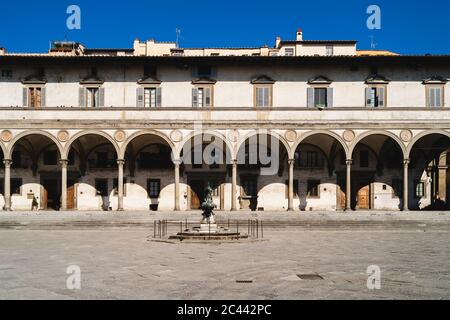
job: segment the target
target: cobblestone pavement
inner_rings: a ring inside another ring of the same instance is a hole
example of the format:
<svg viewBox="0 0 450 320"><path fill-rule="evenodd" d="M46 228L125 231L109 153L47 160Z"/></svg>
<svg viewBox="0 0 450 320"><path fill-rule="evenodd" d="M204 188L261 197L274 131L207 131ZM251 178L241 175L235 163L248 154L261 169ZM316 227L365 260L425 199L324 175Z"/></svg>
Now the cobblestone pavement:
<svg viewBox="0 0 450 320"><path fill-rule="evenodd" d="M422 216L411 215L395 219L405 221L412 220L415 224L402 229L398 224L392 229L389 221L384 229L381 222L392 220L387 213L345 218L368 221L380 219L380 225L373 231L370 227L345 229L332 227L325 229L287 225L282 228L268 227L264 235L265 241L256 242L212 244L155 242L152 238L153 232L144 225L132 226L125 224L117 228L108 228L96 225L84 228L70 224L60 226L53 231L50 227L52 221L51 214L15 214L0 214L0 222L20 221L20 226L0 228L0 299L450 299L450 233L448 213L432 213ZM71 291L66 288L66 268L72 264L81 267L81 290ZM367 268L370 264L381 267L381 290L367 290ZM65 219L85 222L93 218L79 213L65 213ZM315 221L337 221L333 213L323 216L310 216L292 219L311 219ZM107 217L108 222L136 220L138 215ZM323 280L301 280L297 274L319 274ZM268 220L284 220L274 213L266 216ZM160 216L140 218L148 223ZM33 226L33 221L46 224ZM184 216L195 218L193 213Z"/></svg>

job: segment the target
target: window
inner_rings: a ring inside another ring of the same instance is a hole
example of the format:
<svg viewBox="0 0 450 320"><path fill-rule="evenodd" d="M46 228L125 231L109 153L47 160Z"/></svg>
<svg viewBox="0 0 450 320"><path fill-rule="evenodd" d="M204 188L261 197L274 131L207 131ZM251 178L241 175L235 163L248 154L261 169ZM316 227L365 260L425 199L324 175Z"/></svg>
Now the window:
<svg viewBox="0 0 450 320"><path fill-rule="evenodd" d="M98 87L90 87L84 88L80 88L79 95L79 103L81 107L86 107L90 108L103 107L104 105L104 98L105 94L104 92L104 88Z"/></svg>
<svg viewBox="0 0 450 320"><path fill-rule="evenodd" d="M333 56L334 54L334 47L330 45L326 46L326 55L329 56Z"/></svg>
<svg viewBox="0 0 450 320"><path fill-rule="evenodd" d="M443 107L444 103L443 104L444 99L443 92L444 92L442 87L440 86L428 86L427 89L427 106L430 107Z"/></svg>
<svg viewBox="0 0 450 320"><path fill-rule="evenodd" d="M161 107L162 89L159 87L150 87L142 88L144 87L140 87L138 88L137 89L137 107L153 108L157 107Z"/></svg>
<svg viewBox="0 0 450 320"><path fill-rule="evenodd" d="M385 105L385 95L386 91L385 87L375 86L366 89L366 106L369 107L384 107Z"/></svg>
<svg viewBox="0 0 450 320"><path fill-rule="evenodd" d="M100 194L103 198L104 197L108 196L108 180L106 179L95 179L95 187L98 193L99 196Z"/></svg>
<svg viewBox="0 0 450 320"><path fill-rule="evenodd" d="M402 198L403 192L403 181L400 179L394 179L396 178L392 179L393 197L396 198Z"/></svg>
<svg viewBox="0 0 450 320"><path fill-rule="evenodd" d="M368 150L360 150L360 167L363 168L368 168L369 166L369 154Z"/></svg>
<svg viewBox="0 0 450 320"><path fill-rule="evenodd" d="M28 105L29 107L38 108L42 106L42 88L38 87L32 87L28 88Z"/></svg>
<svg viewBox="0 0 450 320"><path fill-rule="evenodd" d="M7 69L3 69L1 72L2 79L3 78L9 79L12 78L12 70Z"/></svg>
<svg viewBox="0 0 450 320"><path fill-rule="evenodd" d="M420 198L425 197L425 186L424 182L419 181L415 181L415 198Z"/></svg>
<svg viewBox="0 0 450 320"><path fill-rule="evenodd" d="M11 181L11 194L16 194L21 195L21 187L23 183L22 178L12 178Z"/></svg>
<svg viewBox="0 0 450 320"><path fill-rule="evenodd" d="M294 198L298 198L299 196L299 182L298 180L294 180L293 183L294 189L293 187L294 194ZM289 198L289 182L287 179L285 183L286 185L286 198Z"/></svg>
<svg viewBox="0 0 450 320"><path fill-rule="evenodd" d="M294 56L294 48L285 48L285 56Z"/></svg>
<svg viewBox="0 0 450 320"><path fill-rule="evenodd" d="M320 196L320 181L318 180L308 180L307 183L307 197L312 198L319 198Z"/></svg>
<svg viewBox="0 0 450 320"><path fill-rule="evenodd" d="M209 107L213 106L213 93L212 86L208 87L197 87L192 89L192 106L195 107Z"/></svg>
<svg viewBox="0 0 450 320"><path fill-rule="evenodd" d="M57 151L55 150L46 150L44 153L43 157L44 165L57 165Z"/></svg>
<svg viewBox="0 0 450 320"><path fill-rule="evenodd" d="M149 197L152 198L159 198L161 189L161 181L158 179L148 179L147 182L147 192Z"/></svg>
<svg viewBox="0 0 450 320"><path fill-rule="evenodd" d="M255 106L258 107L271 107L272 105L272 87L270 86L259 86L255 87Z"/></svg>
<svg viewBox="0 0 450 320"><path fill-rule="evenodd" d="M333 103L333 88L321 87L317 87L313 88L308 88L307 97L308 101L307 102L308 107L314 107L319 108L332 107Z"/></svg>

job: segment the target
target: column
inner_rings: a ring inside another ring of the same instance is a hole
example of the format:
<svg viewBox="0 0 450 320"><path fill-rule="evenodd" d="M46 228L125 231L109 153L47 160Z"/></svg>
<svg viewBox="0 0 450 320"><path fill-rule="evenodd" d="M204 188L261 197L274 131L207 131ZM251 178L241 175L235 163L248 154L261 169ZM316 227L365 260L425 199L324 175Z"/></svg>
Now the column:
<svg viewBox="0 0 450 320"><path fill-rule="evenodd" d="M10 177L10 171L12 163L12 159L4 159L3 163L4 163L5 170L4 183L4 202L5 200L4 210L9 211L11 210L11 198Z"/></svg>
<svg viewBox="0 0 450 320"><path fill-rule="evenodd" d="M231 211L237 211L237 160L232 160L232 182L231 201Z"/></svg>
<svg viewBox="0 0 450 320"><path fill-rule="evenodd" d="M61 206L60 210L62 211L67 210L67 170L68 160L66 159L62 159L60 160L61 168Z"/></svg>
<svg viewBox="0 0 450 320"><path fill-rule="evenodd" d="M124 175L123 174L123 169L125 161L123 159L119 159L118 161L117 159L118 169L118 206L117 210L119 211L123 211L124 210L123 205L124 187L123 182Z"/></svg>
<svg viewBox="0 0 450 320"><path fill-rule="evenodd" d="M353 161L352 159L347 159L346 162L346 210L351 210L351 196L352 198L351 191L351 168Z"/></svg>
<svg viewBox="0 0 450 320"><path fill-rule="evenodd" d="M175 176L175 197L174 202L175 200L174 210L176 211L180 211L180 168L181 160L174 160Z"/></svg>
<svg viewBox="0 0 450 320"><path fill-rule="evenodd" d="M293 205L294 199L294 166L295 160L291 159L289 161L288 159L289 169L289 177L288 196L288 211L294 211L294 203Z"/></svg>
<svg viewBox="0 0 450 320"><path fill-rule="evenodd" d="M408 185L409 167L410 159L404 159L403 166L403 209L404 211L408 211L409 209L408 200Z"/></svg>
<svg viewBox="0 0 450 320"><path fill-rule="evenodd" d="M447 197L446 193L447 181L447 168L448 170L447 163L447 152L445 152L440 155L439 159L438 170L438 183L439 183L438 187L439 199L442 201L446 202Z"/></svg>

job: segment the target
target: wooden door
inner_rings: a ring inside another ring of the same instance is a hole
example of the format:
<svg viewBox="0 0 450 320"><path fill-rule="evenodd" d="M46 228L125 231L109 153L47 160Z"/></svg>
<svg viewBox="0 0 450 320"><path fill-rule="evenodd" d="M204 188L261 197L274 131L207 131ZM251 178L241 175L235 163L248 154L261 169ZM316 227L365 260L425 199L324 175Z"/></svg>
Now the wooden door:
<svg viewBox="0 0 450 320"><path fill-rule="evenodd" d="M346 209L346 196L345 191L343 191L342 187L339 187L338 193L339 201L339 205L340 209Z"/></svg>
<svg viewBox="0 0 450 320"><path fill-rule="evenodd" d="M48 205L48 193L45 187L42 187L41 205L42 210L43 209L47 209Z"/></svg>
<svg viewBox="0 0 450 320"><path fill-rule="evenodd" d="M75 186L73 185L67 188L67 209L74 209L75 207L75 203L74 199L75 193Z"/></svg>
<svg viewBox="0 0 450 320"><path fill-rule="evenodd" d="M191 180L190 183L190 208L193 209L200 209L203 199L204 189L204 185L203 181L199 180Z"/></svg>
<svg viewBox="0 0 450 320"><path fill-rule="evenodd" d="M256 177L252 176L241 176L241 192L240 203L241 209L246 210L250 210L255 211L257 208L257 182Z"/></svg>
<svg viewBox="0 0 450 320"><path fill-rule="evenodd" d="M357 205L358 209L364 209L362 210L370 209L370 186L368 185L359 189L357 196Z"/></svg>

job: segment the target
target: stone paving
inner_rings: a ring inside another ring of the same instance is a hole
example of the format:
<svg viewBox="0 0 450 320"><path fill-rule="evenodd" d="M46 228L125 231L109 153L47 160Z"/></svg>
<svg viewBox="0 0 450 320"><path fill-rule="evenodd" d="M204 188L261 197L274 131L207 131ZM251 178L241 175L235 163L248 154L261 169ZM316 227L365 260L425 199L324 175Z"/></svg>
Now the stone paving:
<svg viewBox="0 0 450 320"><path fill-rule="evenodd" d="M234 243L212 244L155 242L152 238L153 233L146 225L111 227L97 226L82 228L64 223L54 230L49 227L58 213L0 213L0 223L15 221L19 226L0 227L0 299L380 299L450 299L450 216L448 212L435 213L401 213L395 217L396 221L414 221L415 227L380 227L375 230L355 228L344 229L286 226L282 228L268 227L265 231L265 241L249 243ZM92 219L108 220L110 224L139 219L148 222L159 219L161 214L144 216L138 213L100 216L96 213L63 213L65 219L92 224ZM81 290L72 291L66 288L66 268L72 264L81 267ZM381 290L367 290L367 268L370 264L381 267ZM386 222L394 218L388 213L359 213L350 213L342 223L350 219ZM323 215L301 214L287 220L305 219L336 222L343 214L325 213ZM300 280L298 274L319 274L324 280ZM267 221L285 219L286 213L266 215ZM184 213L183 217L196 218L199 213ZM164 214L165 217L181 218L180 214ZM251 213L242 213L241 219L252 217ZM45 228L38 227L45 222Z"/></svg>

